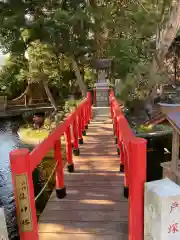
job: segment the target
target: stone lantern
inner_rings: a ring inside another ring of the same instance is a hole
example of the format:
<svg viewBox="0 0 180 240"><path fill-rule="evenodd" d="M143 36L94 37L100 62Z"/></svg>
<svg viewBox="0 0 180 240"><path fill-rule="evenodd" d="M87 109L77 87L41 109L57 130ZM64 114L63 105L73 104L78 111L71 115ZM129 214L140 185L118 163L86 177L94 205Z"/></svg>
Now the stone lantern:
<svg viewBox="0 0 180 240"><path fill-rule="evenodd" d="M95 67L97 71L97 81L95 85L96 93L96 106L99 107L107 107L109 104L109 86L108 77L108 73L111 69L112 63L112 59L97 59L95 63Z"/></svg>

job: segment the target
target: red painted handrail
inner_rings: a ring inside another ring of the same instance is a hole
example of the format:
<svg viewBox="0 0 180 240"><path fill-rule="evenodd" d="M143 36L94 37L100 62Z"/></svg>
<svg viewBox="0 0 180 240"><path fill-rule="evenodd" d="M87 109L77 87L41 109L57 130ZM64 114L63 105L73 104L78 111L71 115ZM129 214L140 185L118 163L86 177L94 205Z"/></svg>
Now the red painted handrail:
<svg viewBox="0 0 180 240"><path fill-rule="evenodd" d="M93 104L96 105L96 89L94 87L93 92Z"/></svg>
<svg viewBox="0 0 180 240"><path fill-rule="evenodd" d="M113 90L110 93L110 100L111 116L113 120L114 132L116 137L116 141L118 145L118 152L120 152L120 171L125 173L124 182L124 196L127 197L129 196L129 240L144 240L144 184L146 181L146 149L147 141L144 139L136 137L129 126L127 121L122 112L118 102L115 97Z"/></svg>
<svg viewBox="0 0 180 240"><path fill-rule="evenodd" d="M92 115L91 102L91 95L92 94L88 93L87 98L82 101L80 105L76 108L74 112L69 114L69 116L41 143L31 152L27 149L19 149L13 150L10 154L10 158L12 174L12 179L14 187L14 191L18 224L19 230L20 240L38 240L38 226L37 222L33 183L32 174L34 170L40 163L47 153L52 149L54 149L54 155L56 162L56 194L58 198L62 198L66 196L66 190L64 182L64 177L63 162L61 148L61 136L65 134L66 142L66 155L68 166L68 172L74 172L74 166L72 154L72 145L71 138L73 139L73 143L74 153L78 155L79 151L78 143L83 143L83 139L82 134L85 134L85 130L90 120Z"/></svg>

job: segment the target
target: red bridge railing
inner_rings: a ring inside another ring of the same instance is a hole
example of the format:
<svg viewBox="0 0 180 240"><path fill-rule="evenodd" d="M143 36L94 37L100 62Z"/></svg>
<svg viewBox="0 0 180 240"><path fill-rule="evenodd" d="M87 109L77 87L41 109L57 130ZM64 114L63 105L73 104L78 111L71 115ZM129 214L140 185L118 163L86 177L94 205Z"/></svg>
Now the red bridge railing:
<svg viewBox="0 0 180 240"><path fill-rule="evenodd" d="M144 184L146 181L146 140L141 138L137 138L133 133L129 126L127 121L122 112L118 102L115 97L113 90L110 93L110 98L111 116L113 120L114 129L114 133L116 137L116 141L118 148L118 152L120 155L120 171L125 173L124 182L124 196L129 198L129 240L144 240Z"/></svg>
<svg viewBox="0 0 180 240"><path fill-rule="evenodd" d="M72 154L72 139L73 141L74 154L79 155L79 150L78 143L83 144L83 134L90 120L92 115L91 102L91 96L89 92L87 98L83 100L81 104L76 108L74 112L69 114L69 115L50 135L31 152L27 149L18 149L14 150L10 153L10 157L15 199L18 224L19 232L20 236L20 240L38 240L38 228L36 212L34 190L32 175L32 173L35 169L40 163L47 153L52 149L54 149L54 155L56 163L56 194L58 198L64 198L66 195L66 190L64 182L64 175L62 154L61 145L61 136L65 135L66 139L66 157L68 165L68 172L74 172L74 166Z"/></svg>

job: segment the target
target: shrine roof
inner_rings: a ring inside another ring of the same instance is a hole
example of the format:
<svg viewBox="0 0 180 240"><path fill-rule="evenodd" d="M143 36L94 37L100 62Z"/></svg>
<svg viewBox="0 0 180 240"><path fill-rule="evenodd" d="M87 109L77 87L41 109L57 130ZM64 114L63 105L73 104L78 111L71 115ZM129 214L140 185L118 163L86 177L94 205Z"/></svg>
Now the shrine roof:
<svg viewBox="0 0 180 240"><path fill-rule="evenodd" d="M180 135L180 112L169 112L167 116L167 118L170 123L175 130L179 132Z"/></svg>
<svg viewBox="0 0 180 240"><path fill-rule="evenodd" d="M93 63L95 64L95 68L100 69L106 69L111 68L112 64L112 59L98 59Z"/></svg>

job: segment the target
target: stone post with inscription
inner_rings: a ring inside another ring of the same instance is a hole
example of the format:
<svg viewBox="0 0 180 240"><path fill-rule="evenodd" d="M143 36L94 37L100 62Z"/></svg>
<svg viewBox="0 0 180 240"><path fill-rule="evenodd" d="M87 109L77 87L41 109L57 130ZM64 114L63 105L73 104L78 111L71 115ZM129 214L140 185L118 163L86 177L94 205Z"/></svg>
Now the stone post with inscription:
<svg viewBox="0 0 180 240"><path fill-rule="evenodd" d="M145 184L145 201L144 206L145 204L144 223L144 240L180 240L180 186L179 186L167 178L161 180L149 182Z"/></svg>
<svg viewBox="0 0 180 240"><path fill-rule="evenodd" d="M0 208L0 240L9 240L8 235L7 227L6 222L4 210L4 208Z"/></svg>
<svg viewBox="0 0 180 240"><path fill-rule="evenodd" d="M111 66L112 60L110 59L98 59L100 60L96 60L96 64L97 74L98 75L96 85L95 83L96 95L96 106L99 107L107 107L109 104L109 91L108 74L108 70L112 69L111 68Z"/></svg>

